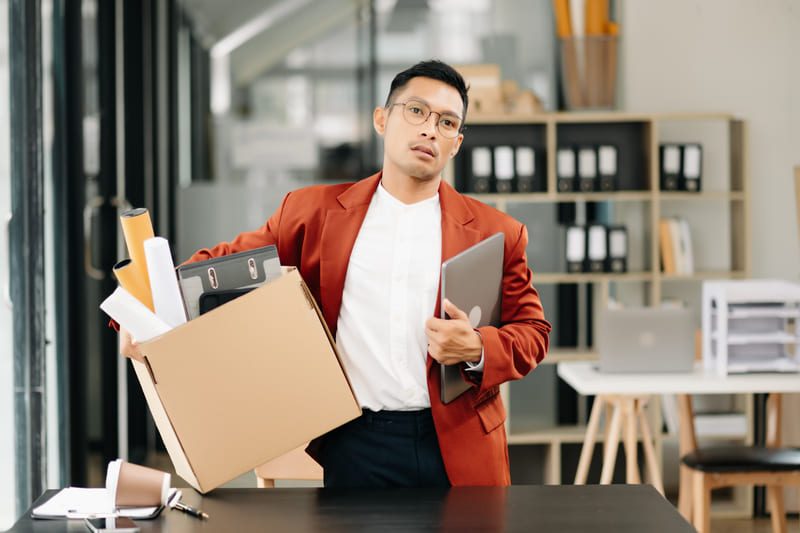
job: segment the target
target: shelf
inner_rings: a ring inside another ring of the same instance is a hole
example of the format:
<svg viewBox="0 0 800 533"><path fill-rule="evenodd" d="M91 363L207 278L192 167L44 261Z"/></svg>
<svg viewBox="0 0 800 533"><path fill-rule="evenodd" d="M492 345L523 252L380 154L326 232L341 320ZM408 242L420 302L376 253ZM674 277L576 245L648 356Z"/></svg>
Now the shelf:
<svg viewBox="0 0 800 533"><path fill-rule="evenodd" d="M782 331L758 333L729 333L727 337L727 344L732 345L759 344L793 344L800 340L796 335ZM719 333L714 333L715 340L719 340Z"/></svg>
<svg viewBox="0 0 800 533"><path fill-rule="evenodd" d="M496 203L500 202L509 203L569 203L581 201L596 202L650 201L653 195L648 191L617 191L613 192L561 193L488 193L482 194L470 193L466 195L486 203Z"/></svg>
<svg viewBox="0 0 800 533"><path fill-rule="evenodd" d="M513 431L508 435L508 444L539 444L570 443L583 443L586 430L586 426L581 425L579 426L555 426L551 427L535 428L527 430ZM598 441L602 443L602 435L598 435Z"/></svg>
<svg viewBox="0 0 800 533"><path fill-rule="evenodd" d="M727 315L729 319L771 318L797 319L800 318L800 308L794 307L772 306L768 307L733 307L729 310Z"/></svg>
<svg viewBox="0 0 800 533"><path fill-rule="evenodd" d="M609 111L588 112L561 112L528 114L524 115L496 114L483 114L473 113L468 117L467 126L474 125L513 124L545 124L549 122L568 123L610 123L664 121L733 120L734 116L730 113L716 112L658 112L652 113Z"/></svg>
<svg viewBox="0 0 800 533"><path fill-rule="evenodd" d="M535 284L574 283L580 283L608 281L629 282L635 282L652 281L654 275L649 271L641 271L637 272L613 273L534 273L531 281Z"/></svg>
<svg viewBox="0 0 800 533"><path fill-rule="evenodd" d="M663 201L669 201L706 200L719 200L744 201L746 197L744 192L740 191L711 191L689 192L670 192L660 191L659 198Z"/></svg>
<svg viewBox="0 0 800 533"><path fill-rule="evenodd" d="M698 281L722 279L744 279L748 277L745 271L741 270L731 270L729 271L702 271L691 274L666 274L662 272L660 274L660 280L664 282L677 281Z"/></svg>

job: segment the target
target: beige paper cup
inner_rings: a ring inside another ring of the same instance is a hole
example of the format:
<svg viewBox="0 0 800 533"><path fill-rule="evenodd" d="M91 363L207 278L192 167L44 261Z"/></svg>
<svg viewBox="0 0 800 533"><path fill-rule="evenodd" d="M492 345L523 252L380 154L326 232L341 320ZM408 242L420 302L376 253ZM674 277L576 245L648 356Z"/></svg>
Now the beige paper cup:
<svg viewBox="0 0 800 533"><path fill-rule="evenodd" d="M140 507L157 506L166 504L170 486L171 474L151 468L127 462L118 459L109 463L106 481L106 486L114 500L116 507Z"/></svg>

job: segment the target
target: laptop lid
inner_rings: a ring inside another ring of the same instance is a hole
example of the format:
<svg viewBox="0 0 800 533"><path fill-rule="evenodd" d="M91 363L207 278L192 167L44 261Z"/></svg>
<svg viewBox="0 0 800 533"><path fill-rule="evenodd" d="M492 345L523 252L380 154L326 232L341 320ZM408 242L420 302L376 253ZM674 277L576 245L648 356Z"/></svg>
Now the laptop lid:
<svg viewBox="0 0 800 533"><path fill-rule="evenodd" d="M441 284L441 317L447 318L444 308L445 297L468 315L473 328L491 325L500 326L504 247L504 234L500 232L493 235L442 263ZM441 401L446 404L450 402L472 386L463 379L458 365L441 367Z"/></svg>
<svg viewBox="0 0 800 533"><path fill-rule="evenodd" d="M597 323L596 340L600 371L610 373L648 373L671 372L692 372L694 364L694 340L695 322L692 310L687 308L637 307L635 308L611 309L600 310Z"/></svg>

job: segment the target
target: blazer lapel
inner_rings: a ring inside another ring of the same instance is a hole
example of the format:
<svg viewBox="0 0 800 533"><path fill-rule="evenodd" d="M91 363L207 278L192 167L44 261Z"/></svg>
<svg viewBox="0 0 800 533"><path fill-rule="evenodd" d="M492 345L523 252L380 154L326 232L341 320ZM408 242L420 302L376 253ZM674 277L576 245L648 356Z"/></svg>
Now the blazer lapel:
<svg viewBox="0 0 800 533"><path fill-rule="evenodd" d="M381 177L381 172L354 184L337 197L338 206L334 206L327 211L322 232L320 263L320 291L323 315L330 330L334 336L342 299L342 294L349 260L355 241Z"/></svg>

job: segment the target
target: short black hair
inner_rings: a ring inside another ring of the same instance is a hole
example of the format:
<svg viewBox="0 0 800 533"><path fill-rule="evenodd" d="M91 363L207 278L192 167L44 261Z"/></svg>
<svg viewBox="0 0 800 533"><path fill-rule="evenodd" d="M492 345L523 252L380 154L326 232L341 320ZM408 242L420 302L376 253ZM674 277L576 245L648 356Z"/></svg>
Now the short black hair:
<svg viewBox="0 0 800 533"><path fill-rule="evenodd" d="M428 60L420 62L397 74L392 81L385 106L387 106L392 103L392 99L396 92L402 88L412 79L418 77L424 77L434 79L445 83L456 89L459 93L463 102L462 119L462 129L465 122L468 105L468 87L460 73L448 64L438 60Z"/></svg>

